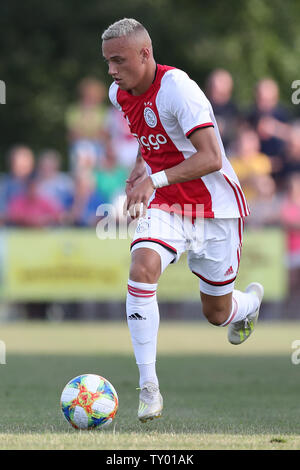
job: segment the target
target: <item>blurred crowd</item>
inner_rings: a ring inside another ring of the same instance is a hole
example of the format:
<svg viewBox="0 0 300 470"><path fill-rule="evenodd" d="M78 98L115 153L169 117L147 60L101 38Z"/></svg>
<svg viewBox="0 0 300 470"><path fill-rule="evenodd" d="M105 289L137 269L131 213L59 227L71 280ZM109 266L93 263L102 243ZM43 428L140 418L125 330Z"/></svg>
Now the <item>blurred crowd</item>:
<svg viewBox="0 0 300 470"><path fill-rule="evenodd" d="M96 209L100 204L107 203L116 206L116 217L120 216L123 203L125 182L135 160L137 152L137 143L130 133L127 123L120 112L107 104L107 89L98 79L84 78L79 85L77 101L66 110L65 122L68 144L67 171L62 171L63 158L54 147L45 149L37 156L29 146L20 144L10 149L7 156L7 172L0 177L0 218L2 225L30 227L69 226L89 227L97 223ZM255 86L253 93L253 104L249 110L242 109L234 98L234 82L230 72L219 68L210 74L205 85L205 91L213 107L227 155L238 177L246 195L251 213L246 222L246 227L256 228L270 226L280 226L287 234L286 260L290 271L291 288L296 289L300 279L300 123L281 102L278 84L271 78L262 78Z"/></svg>
<svg viewBox="0 0 300 470"><path fill-rule="evenodd" d="M247 110L240 109L238 105L233 98L234 84L232 76L225 70L214 70L208 78L207 83L207 94L212 104L219 127L227 155L238 177L246 196L250 209L250 216L245 219L245 228L280 227L285 232L286 246L285 261L289 275L289 292L294 299L299 297L300 275L300 121L294 118L286 107L281 103L278 84L272 78L266 77L257 82L253 91L253 106Z"/></svg>
<svg viewBox="0 0 300 470"><path fill-rule="evenodd" d="M95 78L84 78L78 88L78 101L68 107L65 115L66 137L68 144L67 164L55 148L45 148L37 156L29 146L21 144L16 145L10 149L7 155L7 172L0 177L0 220L2 225L30 227L68 226L89 227L97 223L96 210L100 204L113 204L116 209L116 215L121 214L121 203L124 199L125 181L136 158L138 147L136 139L130 134L128 126L121 113L107 104L107 88ZM67 166L67 171L61 170Z"/></svg>

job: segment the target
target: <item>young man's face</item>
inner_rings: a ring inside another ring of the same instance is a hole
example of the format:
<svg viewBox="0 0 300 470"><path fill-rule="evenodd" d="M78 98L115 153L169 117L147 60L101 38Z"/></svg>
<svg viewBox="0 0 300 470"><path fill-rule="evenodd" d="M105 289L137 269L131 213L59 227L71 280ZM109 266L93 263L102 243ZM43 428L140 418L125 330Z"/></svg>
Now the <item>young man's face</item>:
<svg viewBox="0 0 300 470"><path fill-rule="evenodd" d="M143 83L146 67L146 62L147 51L143 48L139 47L139 43L135 42L133 38L127 38L123 37L121 38L116 38L103 41L102 46L102 51L109 68L108 72L119 86L122 90L131 91L135 91Z"/></svg>

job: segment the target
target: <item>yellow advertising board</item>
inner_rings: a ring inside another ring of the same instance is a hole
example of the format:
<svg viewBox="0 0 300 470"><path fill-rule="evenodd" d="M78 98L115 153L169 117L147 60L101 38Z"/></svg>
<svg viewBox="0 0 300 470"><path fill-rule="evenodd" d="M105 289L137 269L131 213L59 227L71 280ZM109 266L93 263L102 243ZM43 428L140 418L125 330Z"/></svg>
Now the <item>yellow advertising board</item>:
<svg viewBox="0 0 300 470"><path fill-rule="evenodd" d="M282 231L277 229L267 229L245 232L239 271L235 284L235 288L242 290L249 284L254 281L264 284L265 294L264 299L268 301L276 301L283 300L287 294L287 270L285 264L285 237ZM191 274L187 265L186 256L182 256L176 265L171 265L163 274L158 288L159 298L171 300L195 300L199 299L199 285L198 278Z"/></svg>
<svg viewBox="0 0 300 470"><path fill-rule="evenodd" d="M127 288L128 272L130 261L130 239L98 239L94 230L87 229L23 230L3 230L0 237L1 249L0 253L1 263L1 287L0 294L2 299L18 301L81 301L85 300L112 301L125 300ZM236 287L244 289L247 284L254 280L264 283L266 300L280 300L286 296L286 270L284 264L284 236L279 229L245 232L241 264ZM160 301L199 300L198 278L189 271L185 254L177 263L171 266L163 273L158 290L158 296Z"/></svg>
<svg viewBox="0 0 300 470"><path fill-rule="evenodd" d="M256 281L263 284L265 291L264 300L275 301L283 300L287 296L288 274L286 263L286 239L283 231L275 228L268 228L264 229L245 232L240 268L237 279L236 287L243 291L250 282Z"/></svg>
<svg viewBox="0 0 300 470"><path fill-rule="evenodd" d="M130 261L129 240L101 240L97 238L94 230L77 229L65 230L21 230L11 231L7 237L6 270L3 295L8 299L37 300L102 300L119 299L125 296L128 266Z"/></svg>

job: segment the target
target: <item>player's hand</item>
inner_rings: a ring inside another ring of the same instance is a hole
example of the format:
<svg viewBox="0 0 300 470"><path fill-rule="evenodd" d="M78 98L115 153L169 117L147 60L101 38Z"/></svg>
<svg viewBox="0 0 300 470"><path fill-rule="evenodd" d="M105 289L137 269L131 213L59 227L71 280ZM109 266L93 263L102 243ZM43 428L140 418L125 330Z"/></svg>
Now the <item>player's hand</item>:
<svg viewBox="0 0 300 470"><path fill-rule="evenodd" d="M145 216L149 199L155 189L153 185L152 179L148 176L149 177L143 179L140 183L134 185L133 189L126 192L127 198L124 205L124 215L126 215L128 211L132 219L138 218L141 216Z"/></svg>
<svg viewBox="0 0 300 470"><path fill-rule="evenodd" d="M126 186L125 191L127 197L130 191L131 192L135 186L142 182L148 175L144 166L143 167L139 166L139 167L134 169L131 173L129 177L126 181Z"/></svg>

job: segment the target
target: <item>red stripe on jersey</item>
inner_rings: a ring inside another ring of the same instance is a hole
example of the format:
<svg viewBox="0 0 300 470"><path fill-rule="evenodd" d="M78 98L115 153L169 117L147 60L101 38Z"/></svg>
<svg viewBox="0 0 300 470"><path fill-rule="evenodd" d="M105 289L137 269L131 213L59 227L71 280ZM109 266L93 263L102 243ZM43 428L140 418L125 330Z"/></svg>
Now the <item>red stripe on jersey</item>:
<svg viewBox="0 0 300 470"><path fill-rule="evenodd" d="M187 136L185 137L189 137L195 130L202 128L210 127L214 127L213 123L211 122L207 122L209 123L206 123L199 125L196 126L190 130L185 134Z"/></svg>
<svg viewBox="0 0 300 470"><path fill-rule="evenodd" d="M242 201L243 206L244 210L244 216L249 215L249 214L246 201L245 197L240 187L240 186L235 183L234 183L236 188L238 189L239 194Z"/></svg>
<svg viewBox="0 0 300 470"><path fill-rule="evenodd" d="M238 229L239 233L240 247L242 244L242 237L241 222L241 218L239 218L238 221Z"/></svg>
<svg viewBox="0 0 300 470"><path fill-rule="evenodd" d="M232 189L235 195L235 196L237 203L239 211L241 217L243 217L243 215L241 205L239 199L238 194L235 188L235 187L228 177L223 173L223 175L225 179L228 183ZM245 213L244 215L246 215Z"/></svg>

